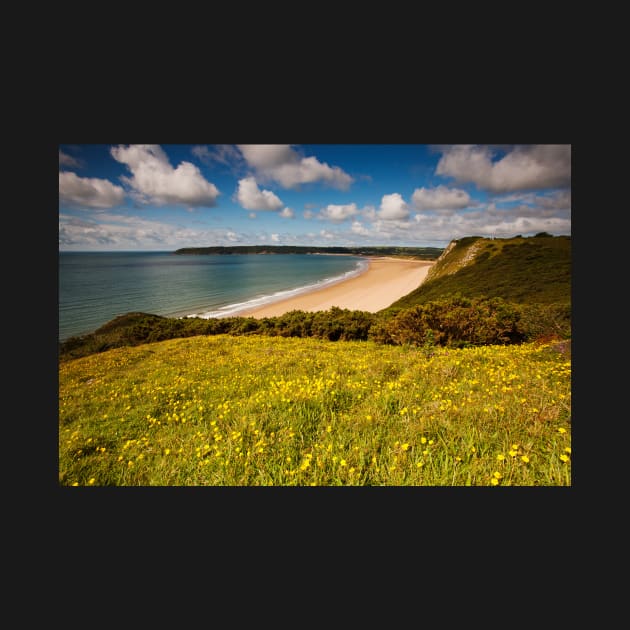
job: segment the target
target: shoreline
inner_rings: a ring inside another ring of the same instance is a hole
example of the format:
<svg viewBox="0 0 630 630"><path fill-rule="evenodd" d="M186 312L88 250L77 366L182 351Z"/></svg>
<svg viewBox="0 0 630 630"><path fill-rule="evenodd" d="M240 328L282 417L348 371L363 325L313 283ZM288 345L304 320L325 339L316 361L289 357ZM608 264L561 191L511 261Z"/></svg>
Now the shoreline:
<svg viewBox="0 0 630 630"><path fill-rule="evenodd" d="M322 288L318 288L286 299L260 306L239 311L235 316L261 318L279 316L290 311L297 310L311 312L328 310L334 306L344 309L376 312L387 307L422 284L435 261L424 261L404 258L367 256L367 269L361 274Z"/></svg>

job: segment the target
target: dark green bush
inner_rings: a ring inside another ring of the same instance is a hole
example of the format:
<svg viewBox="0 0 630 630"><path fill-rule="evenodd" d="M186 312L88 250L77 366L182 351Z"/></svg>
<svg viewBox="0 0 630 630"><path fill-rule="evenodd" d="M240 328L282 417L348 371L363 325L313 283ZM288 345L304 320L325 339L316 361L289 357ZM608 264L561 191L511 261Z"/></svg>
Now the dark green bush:
<svg viewBox="0 0 630 630"><path fill-rule="evenodd" d="M572 323L571 316L572 311L570 303L560 303L558 304L526 304L518 305L521 315L519 327L527 341L535 340L544 337L557 337L563 339L571 338L571 327Z"/></svg>
<svg viewBox="0 0 630 630"><path fill-rule="evenodd" d="M66 360L122 346L131 346L174 338L201 335L230 334L234 335L257 334L291 337L313 337L335 341L365 340L369 339L378 343L399 345L406 344L426 348L436 346L463 347L470 345L506 344L552 337L566 339L571 338L571 307L569 303L553 304L517 304L495 297L470 297L456 294L447 299L437 300L405 309L386 311L379 314L337 308L316 312L293 311L278 317L258 319L250 317L233 317L217 319L186 318L180 319L161 317L140 313L131 313L113 320L89 335L71 338L59 345L59 360Z"/></svg>
<svg viewBox="0 0 630 630"><path fill-rule="evenodd" d="M399 345L407 344L417 346L423 346L427 344L454 347L462 347L470 345L505 344L521 342L525 336L519 329L520 313L517 306L506 302L500 298L468 298L457 294L449 299L436 301L403 310L392 318L373 327L370 336L374 341Z"/></svg>

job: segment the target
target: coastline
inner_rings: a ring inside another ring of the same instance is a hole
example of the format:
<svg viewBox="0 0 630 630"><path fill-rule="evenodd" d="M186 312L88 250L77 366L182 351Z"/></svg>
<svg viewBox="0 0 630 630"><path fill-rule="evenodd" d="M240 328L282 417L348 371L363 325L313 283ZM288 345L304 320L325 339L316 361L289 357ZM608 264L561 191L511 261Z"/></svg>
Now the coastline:
<svg viewBox="0 0 630 630"><path fill-rule="evenodd" d="M400 298L417 288L425 279L430 269L436 262L388 257L366 257L368 264L366 270L359 275L326 287L321 288L276 302L238 312L236 316L260 318L279 316L289 311L296 310L311 312L328 310L334 306L345 309L375 312L384 309Z"/></svg>

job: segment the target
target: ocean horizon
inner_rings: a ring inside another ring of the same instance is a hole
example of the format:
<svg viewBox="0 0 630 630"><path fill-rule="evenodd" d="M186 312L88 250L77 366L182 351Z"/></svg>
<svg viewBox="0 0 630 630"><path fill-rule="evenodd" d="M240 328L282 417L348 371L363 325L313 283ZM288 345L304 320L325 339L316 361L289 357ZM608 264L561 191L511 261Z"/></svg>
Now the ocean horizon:
<svg viewBox="0 0 630 630"><path fill-rule="evenodd" d="M357 276L367 269L368 261L360 256L317 254L276 254L176 255L171 251L89 252L59 251L59 341L90 333L114 318L129 312L143 312L170 317L196 316L205 318L234 316L246 310L265 305Z"/></svg>

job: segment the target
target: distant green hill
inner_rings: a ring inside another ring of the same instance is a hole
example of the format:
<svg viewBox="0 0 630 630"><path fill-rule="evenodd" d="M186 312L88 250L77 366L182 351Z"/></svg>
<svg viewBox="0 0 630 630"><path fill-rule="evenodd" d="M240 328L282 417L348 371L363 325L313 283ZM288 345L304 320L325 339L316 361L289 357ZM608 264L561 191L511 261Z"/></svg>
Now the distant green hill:
<svg viewBox="0 0 630 630"><path fill-rule="evenodd" d="M522 304L569 304L571 300L571 236L554 236L543 233L530 238L491 239L473 236L452 241L431 269L422 285L390 306L386 311L396 311L458 294L467 297L499 297L507 301Z"/></svg>
<svg viewBox="0 0 630 630"><path fill-rule="evenodd" d="M179 255L206 255L217 254L221 255L242 254L342 254L364 256L397 256L417 258L427 260L436 260L442 253L444 248L428 247L369 246L353 247L332 246L328 247L308 246L246 245L244 246L225 246L191 247L178 249L173 253Z"/></svg>

